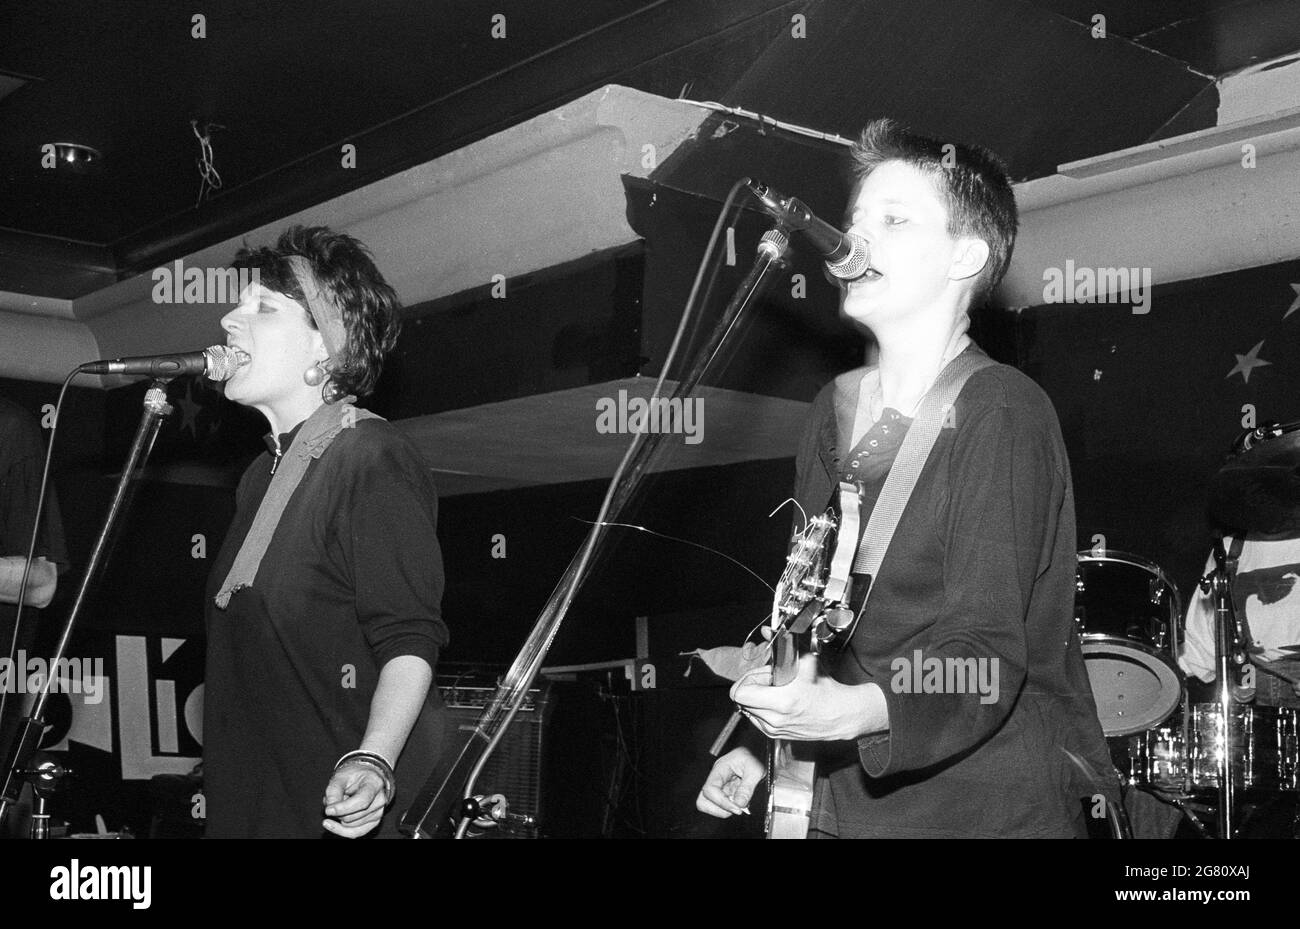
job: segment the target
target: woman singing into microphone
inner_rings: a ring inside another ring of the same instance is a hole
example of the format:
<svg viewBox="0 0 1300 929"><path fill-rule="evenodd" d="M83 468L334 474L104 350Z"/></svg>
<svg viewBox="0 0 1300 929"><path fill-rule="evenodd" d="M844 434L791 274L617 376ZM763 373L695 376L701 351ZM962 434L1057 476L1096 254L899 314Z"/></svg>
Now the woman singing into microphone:
<svg viewBox="0 0 1300 929"><path fill-rule="evenodd" d="M271 248L241 249L234 264L256 274L221 324L242 365L224 386L227 398L260 411L269 422L268 450L247 469L238 486L234 519L210 576L206 612L208 642L204 718L204 774L208 837L296 837L396 835L395 824L438 758L444 718L433 679L437 656L449 637L439 611L444 578L436 531L437 497L428 469L410 441L386 421L352 405L373 389L400 327L397 297L358 240L322 227L292 227Z"/></svg>

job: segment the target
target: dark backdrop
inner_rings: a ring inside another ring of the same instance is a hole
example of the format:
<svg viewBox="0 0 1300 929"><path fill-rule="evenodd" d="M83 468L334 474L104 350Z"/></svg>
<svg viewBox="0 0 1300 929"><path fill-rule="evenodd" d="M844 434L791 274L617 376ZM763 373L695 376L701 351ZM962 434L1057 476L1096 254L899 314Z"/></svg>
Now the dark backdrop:
<svg viewBox="0 0 1300 929"><path fill-rule="evenodd" d="M1059 412L1075 480L1080 549L1092 546L1095 536L1165 567L1187 595L1201 568L1211 535L1204 511L1207 484L1252 405L1258 422L1300 418L1300 369L1294 356L1300 313L1285 317L1295 300L1300 263L1294 261L1156 288L1150 312L1136 315L1128 304L1044 306L1019 311L985 310L976 315L975 335L997 358L1016 364L1043 385ZM126 673L114 663L125 636L147 639L148 677L153 758L197 757L198 743L184 721L185 704L201 682L202 585L231 513L233 478L260 447L260 418L237 409L209 388L180 381L171 388L178 410L163 429L150 478L143 484L72 651L105 657L110 678ZM660 668L657 693L620 696L638 722L641 744L631 790L642 805L634 820L652 834L690 835L716 832L689 808L695 784L707 765L700 752L726 711L725 688L682 676L681 651L736 642L762 615L767 592L755 579L719 555L644 534L616 531L609 554L577 600L549 659L551 664L628 659L635 654L635 616L648 616L650 657ZM440 527L447 563L446 615L454 633L446 660L500 669L509 662L581 538L605 488L600 481L446 498ZM782 460L670 473L653 479L630 521L727 553L769 580L780 570L786 521L766 515L788 493L793 462ZM76 390L64 421L55 471L74 565L45 621L50 628L65 613L136 421L142 385L106 392ZM538 326L551 326L549 345L575 330L546 321L545 305L569 314L573 295L616 307L590 334L586 353L541 352L542 365L567 364L577 384L619 373L629 354L621 325L639 318L628 282L639 259L626 253L545 280ZM773 372L799 322L776 297L758 311L734 350L730 378L760 368L764 379L804 398L861 352L861 340L819 357L813 347L835 337L825 320L808 325L807 343L791 349L792 367ZM113 692L110 749L75 748L87 781L66 800L64 811L83 820L101 811L112 826L147 828L148 805L143 780L108 781L141 760L121 757L125 707ZM56 395L54 386L4 381L0 390L37 414ZM509 559L490 559L490 535L507 534ZM1271 363L1242 374L1238 361L1262 341L1256 356ZM164 712L159 680L169 680L174 705ZM65 721L51 735L52 745L68 734ZM419 403L445 408L458 404L424 398Z"/></svg>

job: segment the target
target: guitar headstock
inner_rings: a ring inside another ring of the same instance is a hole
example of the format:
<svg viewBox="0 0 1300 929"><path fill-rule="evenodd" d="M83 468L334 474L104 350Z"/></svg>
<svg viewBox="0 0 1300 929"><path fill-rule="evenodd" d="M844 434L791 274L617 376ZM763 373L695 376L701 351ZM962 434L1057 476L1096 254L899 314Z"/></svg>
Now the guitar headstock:
<svg viewBox="0 0 1300 929"><path fill-rule="evenodd" d="M786 631L789 625L803 610L809 602L820 596L825 586L830 544L836 529L837 521L833 513L829 512L812 518L793 541L782 576L776 588L771 619L774 637L773 646L774 669L779 669L797 659ZM774 670L774 684L778 672Z"/></svg>

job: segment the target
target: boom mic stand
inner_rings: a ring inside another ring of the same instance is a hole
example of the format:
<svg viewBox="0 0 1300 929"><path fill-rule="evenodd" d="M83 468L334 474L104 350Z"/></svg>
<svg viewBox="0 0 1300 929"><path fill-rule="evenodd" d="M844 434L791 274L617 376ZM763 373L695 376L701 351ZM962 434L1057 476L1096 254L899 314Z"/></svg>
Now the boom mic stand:
<svg viewBox="0 0 1300 929"><path fill-rule="evenodd" d="M144 398L142 415L103 525L97 538L72 607L66 619L45 679L33 705L30 715L24 720L6 763L3 783L0 787L0 823L4 818L10 805L18 800L23 782L31 776L28 760L36 750L46 726L44 715L53 678L53 669L58 667L65 657L76 621L86 601L89 590L108 551L113 528L122 510L128 506L137 468L142 468L151 452L162 422L173 411L166 398L166 386L171 377L154 378ZM33 831L37 830L37 821L33 820Z"/></svg>
<svg viewBox="0 0 1300 929"><path fill-rule="evenodd" d="M398 828L410 838L462 837L472 820L483 817L482 800L474 794L475 783L528 692L606 531L608 522L616 521L640 484L661 445L662 433L638 432L634 437L607 493L605 506L541 612L532 631L448 772L436 768L401 820ZM754 263L723 312L705 344L697 352L685 378L676 387L672 398L685 400L697 385L741 314L764 289L775 272L785 268L790 237L780 224L763 235Z"/></svg>

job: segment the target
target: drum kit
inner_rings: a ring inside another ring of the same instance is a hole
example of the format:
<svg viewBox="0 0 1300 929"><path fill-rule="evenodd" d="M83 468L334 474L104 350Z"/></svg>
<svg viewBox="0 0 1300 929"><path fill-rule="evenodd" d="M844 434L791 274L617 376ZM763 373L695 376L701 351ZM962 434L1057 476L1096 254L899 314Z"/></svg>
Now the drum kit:
<svg viewBox="0 0 1300 929"><path fill-rule="evenodd" d="M1260 427L1242 435L1210 484L1210 516L1219 531L1215 544L1215 568L1199 583L1214 605L1216 654L1215 699L1211 702L1192 702L1176 660L1181 652L1184 614L1176 586L1159 566L1136 555L1100 548L1079 552L1075 605L1076 622L1101 725L1125 786L1150 792L1180 807L1196 828L1209 835L1194 811L1214 809L1218 837L1238 838L1242 801L1258 802L1300 792L1300 710L1239 702L1239 681L1248 664L1249 636L1234 610L1231 589L1235 563L1224 550L1224 534L1286 538L1300 536L1300 422Z"/></svg>

